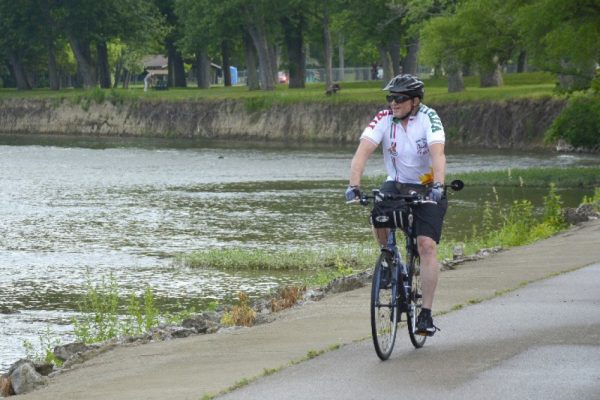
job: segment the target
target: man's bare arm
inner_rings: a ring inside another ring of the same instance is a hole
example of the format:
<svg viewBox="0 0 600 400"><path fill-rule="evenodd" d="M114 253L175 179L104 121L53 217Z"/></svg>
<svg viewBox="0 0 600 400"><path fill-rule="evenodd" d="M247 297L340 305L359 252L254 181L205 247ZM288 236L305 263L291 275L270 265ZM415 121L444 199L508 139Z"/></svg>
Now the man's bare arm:
<svg viewBox="0 0 600 400"><path fill-rule="evenodd" d="M351 163L351 170L349 182L349 186L360 186L361 178L364 172L368 158L378 146L378 145L374 143L367 139L362 139L359 144Z"/></svg>
<svg viewBox="0 0 600 400"><path fill-rule="evenodd" d="M434 143L429 146L430 154L432 159L433 179L434 182L438 182L444 184L445 180L446 160L443 143Z"/></svg>

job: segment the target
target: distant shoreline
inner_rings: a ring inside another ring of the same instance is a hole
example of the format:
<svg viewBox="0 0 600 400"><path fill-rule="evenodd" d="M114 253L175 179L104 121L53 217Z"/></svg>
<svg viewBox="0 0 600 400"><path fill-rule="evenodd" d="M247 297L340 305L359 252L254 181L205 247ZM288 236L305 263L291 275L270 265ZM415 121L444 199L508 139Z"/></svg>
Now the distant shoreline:
<svg viewBox="0 0 600 400"><path fill-rule="evenodd" d="M359 104L280 103L266 104L259 107L249 107L246 100L126 101L114 104L109 101L77 103L68 100L46 99L21 99L13 98L0 100L0 131L5 134L61 135L101 137L185 138L198 140L249 141L283 144L313 144L350 145L356 143L362 130L379 110L385 107L381 103ZM426 104L436 110L442 119L448 144L481 148L508 149L553 149L554 145L544 144L544 133L566 104L563 100L545 98L541 99L517 99L506 101L476 101L451 104Z"/></svg>

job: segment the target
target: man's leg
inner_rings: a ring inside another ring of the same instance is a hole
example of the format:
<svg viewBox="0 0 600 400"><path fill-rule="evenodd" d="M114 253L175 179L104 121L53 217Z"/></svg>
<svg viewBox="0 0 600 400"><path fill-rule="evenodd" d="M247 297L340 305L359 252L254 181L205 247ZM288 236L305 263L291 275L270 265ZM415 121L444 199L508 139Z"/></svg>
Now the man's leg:
<svg viewBox="0 0 600 400"><path fill-rule="evenodd" d="M387 244L387 240L389 233L390 230L387 228L374 228L373 226L373 234L381 249L382 248L386 248Z"/></svg>
<svg viewBox="0 0 600 400"><path fill-rule="evenodd" d="M439 275L439 267L437 259L437 246L434 240L425 236L418 236L417 239L418 250L420 255L421 279L423 299L423 308L431 310Z"/></svg>

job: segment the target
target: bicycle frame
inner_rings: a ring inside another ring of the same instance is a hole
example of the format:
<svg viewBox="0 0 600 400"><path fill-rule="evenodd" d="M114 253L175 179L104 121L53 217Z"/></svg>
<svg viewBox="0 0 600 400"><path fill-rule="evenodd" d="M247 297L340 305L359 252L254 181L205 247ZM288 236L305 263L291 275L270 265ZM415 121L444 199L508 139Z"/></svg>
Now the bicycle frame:
<svg viewBox="0 0 600 400"><path fill-rule="evenodd" d="M394 266L392 280L392 294L398 303L399 309L398 322L401 320L402 311L407 311L410 303L411 289L412 285L411 278L409 271L413 266L410 264L416 249L416 239L413 235L412 212L408 215L409 223L408 232L404 232L406 243L406 263L402 262L402 258L401 253L397 246L396 229L391 228L388 234L387 241L387 247L394 255ZM414 326L414 317L413 324Z"/></svg>

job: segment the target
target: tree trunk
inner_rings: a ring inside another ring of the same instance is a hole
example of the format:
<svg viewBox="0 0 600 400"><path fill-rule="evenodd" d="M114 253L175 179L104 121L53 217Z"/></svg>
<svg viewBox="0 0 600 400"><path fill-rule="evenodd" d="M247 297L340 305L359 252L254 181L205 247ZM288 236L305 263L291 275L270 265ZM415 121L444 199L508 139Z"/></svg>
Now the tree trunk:
<svg viewBox="0 0 600 400"><path fill-rule="evenodd" d="M45 25L47 32L45 36L46 48L48 60L48 65L49 85L51 90L60 90L60 78L56 60L56 54L54 42L54 36L52 32L54 31L54 25L51 18L49 0L46 0L42 3Z"/></svg>
<svg viewBox="0 0 600 400"><path fill-rule="evenodd" d="M60 90L60 80L59 73L56 61L56 57L54 45L52 38L48 37L46 40L46 46L48 58L48 66L49 82L49 86L51 90Z"/></svg>
<svg viewBox="0 0 600 400"><path fill-rule="evenodd" d="M229 44L227 40L223 40L221 44L222 62L222 66L224 81L224 86L229 87L232 85L231 73L230 66L230 57Z"/></svg>
<svg viewBox="0 0 600 400"><path fill-rule="evenodd" d="M323 0L323 16L322 23L323 35L324 55L325 77L325 85L327 89L332 86L334 80L332 70L333 48L331 39L329 9L327 0ZM341 62L343 65L343 58Z"/></svg>
<svg viewBox="0 0 600 400"><path fill-rule="evenodd" d="M521 51L518 56L517 65L517 73L520 73L527 72L527 54L525 51Z"/></svg>
<svg viewBox="0 0 600 400"><path fill-rule="evenodd" d="M399 42L395 41L389 45L389 51L391 60L392 68L392 72L393 76L396 76L401 73L400 67L401 67L400 47L401 47Z"/></svg>
<svg viewBox="0 0 600 400"><path fill-rule="evenodd" d="M461 64L455 59L448 62L446 68L448 75L448 92L451 93L464 91L465 87L462 73Z"/></svg>
<svg viewBox="0 0 600 400"><path fill-rule="evenodd" d="M465 90L465 87L462 72L460 69L456 71L451 73L448 73L448 92L450 93L461 92Z"/></svg>
<svg viewBox="0 0 600 400"><path fill-rule="evenodd" d="M389 54L387 50L387 46L379 45L378 48L380 56L380 61L383 71L383 79L384 85L391 80L393 76L393 73L391 64L391 60Z"/></svg>
<svg viewBox="0 0 600 400"><path fill-rule="evenodd" d="M124 72L123 64L123 60L122 55L117 62L115 68L115 70L113 88L117 88L119 83L122 79L122 75Z"/></svg>
<svg viewBox="0 0 600 400"><path fill-rule="evenodd" d="M71 75L72 85L73 87L79 89L84 88L84 81L81 69L78 64L77 69L75 75Z"/></svg>
<svg viewBox="0 0 600 400"><path fill-rule="evenodd" d="M197 80L198 88L202 89L206 89L210 88L211 75L210 74L210 60L206 49L196 51L196 76Z"/></svg>
<svg viewBox="0 0 600 400"><path fill-rule="evenodd" d="M13 52L9 52L8 59L10 64L13 72L16 84L17 90L31 90L32 88L27 78L27 74L21 61L18 55Z"/></svg>
<svg viewBox="0 0 600 400"><path fill-rule="evenodd" d="M470 76L473 74L473 70L472 63L467 63L462 65L462 71L463 77L466 76Z"/></svg>
<svg viewBox="0 0 600 400"><path fill-rule="evenodd" d="M83 87L89 88L95 86L97 81L96 78L96 73L90 53L90 46L89 42L80 40L69 34L68 37L70 45L77 62L78 68L77 72Z"/></svg>
<svg viewBox="0 0 600 400"><path fill-rule="evenodd" d="M278 55L279 53L278 48L276 44L273 44L268 46L269 50L269 57L271 64L271 76L273 84L275 86L278 82ZM268 39L267 42L268 44Z"/></svg>
<svg viewBox="0 0 600 400"><path fill-rule="evenodd" d="M560 62L562 72L558 74L559 88L565 91L573 91L586 89L590 87L596 70L595 62L591 62L587 68L578 66L571 62L563 59Z"/></svg>
<svg viewBox="0 0 600 400"><path fill-rule="evenodd" d="M344 37L341 33L339 36L338 50L339 70L339 76L337 80L342 81L344 80L345 70L344 72L345 67L344 62Z"/></svg>
<svg viewBox="0 0 600 400"><path fill-rule="evenodd" d="M443 70L441 64L437 63L439 64L434 65L433 72L433 77L437 79L439 79L443 77Z"/></svg>
<svg viewBox="0 0 600 400"><path fill-rule="evenodd" d="M266 38L266 34L261 26L252 25L247 29L250 35L257 53L259 64L259 77L260 85L263 90L274 90L275 88L272 77L273 76L271 63L268 44Z"/></svg>
<svg viewBox="0 0 600 400"><path fill-rule="evenodd" d="M172 42L167 42L168 58L168 83L169 87L186 87L186 79L184 66L182 57L180 53Z"/></svg>
<svg viewBox="0 0 600 400"><path fill-rule="evenodd" d="M124 89L128 89L129 87L131 76L131 72L127 69L124 70L123 83L123 87Z"/></svg>
<svg viewBox="0 0 600 400"><path fill-rule="evenodd" d="M403 73L408 74L417 75L418 71L418 62L417 58L420 45L419 46L419 41L418 36L409 40L409 44L407 46L407 54L403 61L402 67Z"/></svg>
<svg viewBox="0 0 600 400"><path fill-rule="evenodd" d="M112 85L111 79L110 70L108 59L108 51L107 47L106 42L102 40L96 43L97 57L97 64L98 78L100 83L100 87L104 89L109 89Z"/></svg>
<svg viewBox="0 0 600 400"><path fill-rule="evenodd" d="M281 23L283 28L284 40L287 50L289 65L289 88L305 88L305 64L304 41L304 32L305 22L303 17L296 18L287 16L281 19Z"/></svg>
<svg viewBox="0 0 600 400"><path fill-rule="evenodd" d="M500 64L496 63L490 70L486 70L480 71L480 87L484 88L485 87L498 87L503 85L503 80L501 71Z"/></svg>
<svg viewBox="0 0 600 400"><path fill-rule="evenodd" d="M252 42L251 38L247 32L244 32L243 37L243 41L245 57L246 65L246 84L250 90L256 90L260 89L259 82L257 67L257 58L255 48Z"/></svg>

